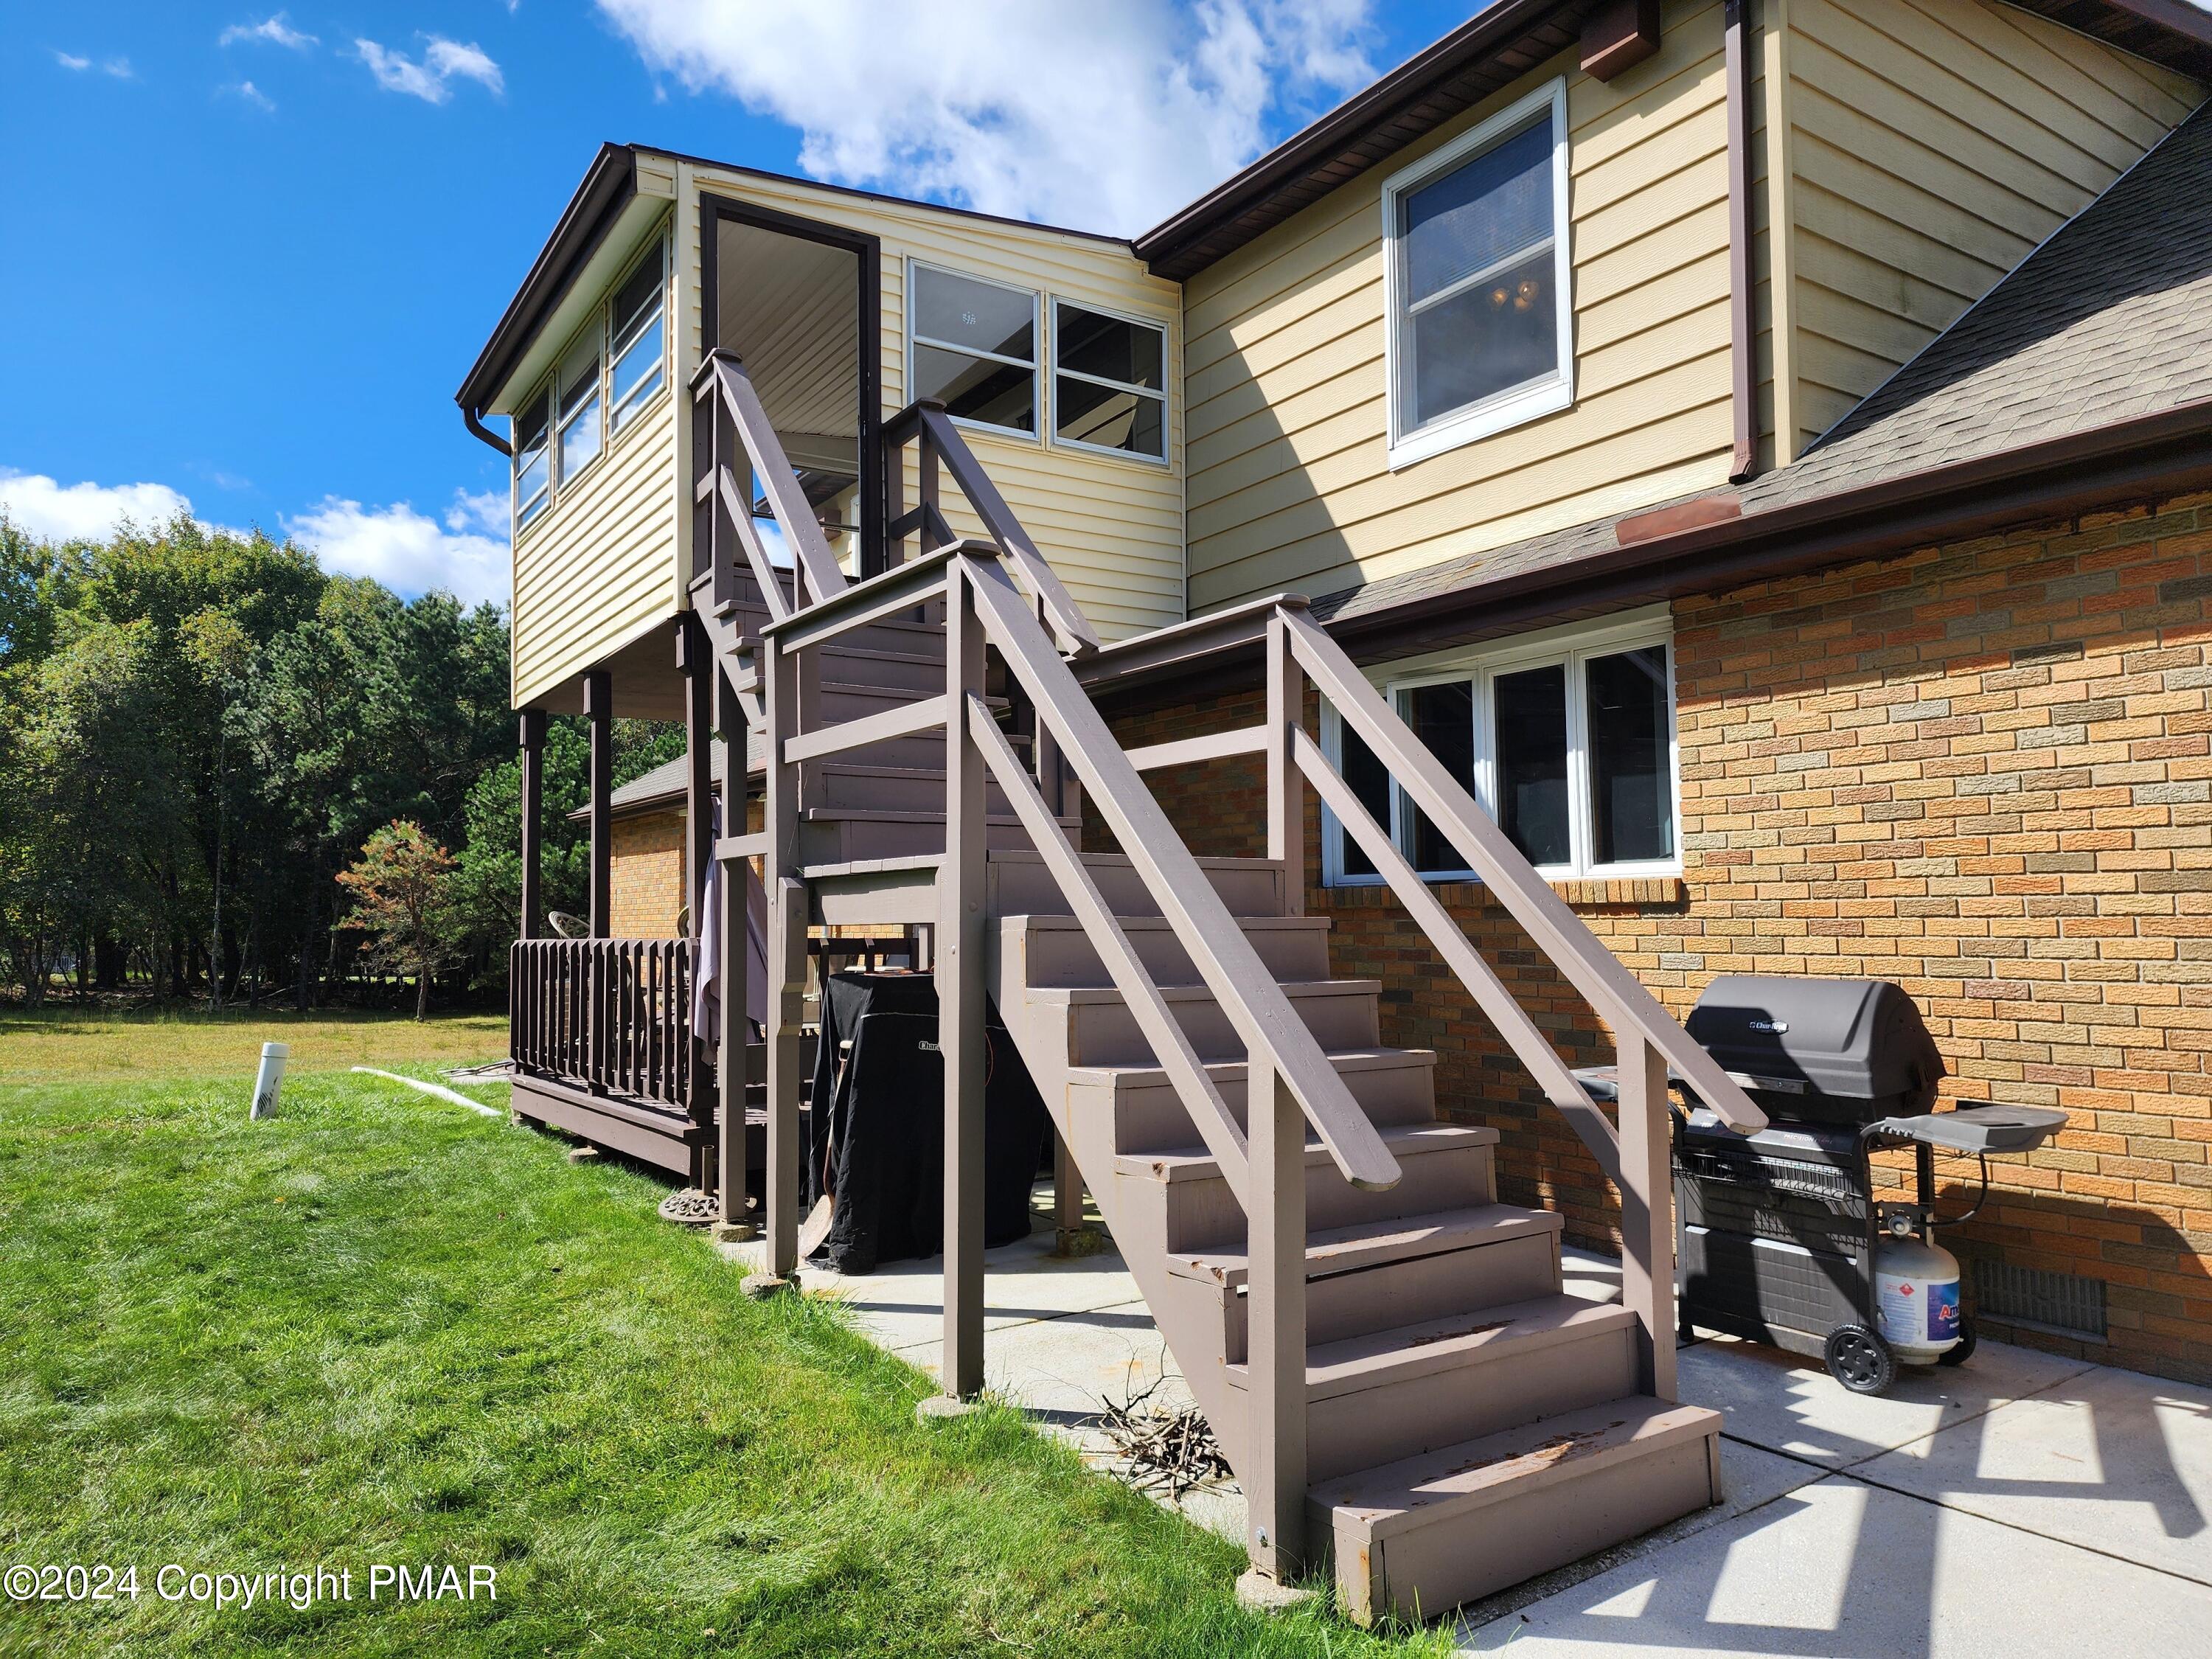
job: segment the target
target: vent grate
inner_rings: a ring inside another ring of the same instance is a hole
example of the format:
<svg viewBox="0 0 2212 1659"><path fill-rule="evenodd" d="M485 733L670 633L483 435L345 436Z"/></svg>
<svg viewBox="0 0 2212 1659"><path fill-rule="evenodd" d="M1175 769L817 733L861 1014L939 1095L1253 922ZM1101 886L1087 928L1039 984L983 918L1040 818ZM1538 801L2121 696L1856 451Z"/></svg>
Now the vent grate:
<svg viewBox="0 0 2212 1659"><path fill-rule="evenodd" d="M2107 1340L2106 1285L2103 1280L1981 1259L1973 1264L1977 1309L1983 1316L2057 1335L2100 1342Z"/></svg>

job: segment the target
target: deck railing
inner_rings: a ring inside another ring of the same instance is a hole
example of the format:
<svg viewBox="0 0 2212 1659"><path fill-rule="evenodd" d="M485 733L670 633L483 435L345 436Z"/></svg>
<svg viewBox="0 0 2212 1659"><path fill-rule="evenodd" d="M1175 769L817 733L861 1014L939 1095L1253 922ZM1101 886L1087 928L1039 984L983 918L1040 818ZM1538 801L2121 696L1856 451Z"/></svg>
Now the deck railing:
<svg viewBox="0 0 2212 1659"><path fill-rule="evenodd" d="M534 939L515 941L510 957L510 1057L520 1070L599 1093L623 1096L689 1113L694 1101L690 1056L691 944L685 939Z"/></svg>

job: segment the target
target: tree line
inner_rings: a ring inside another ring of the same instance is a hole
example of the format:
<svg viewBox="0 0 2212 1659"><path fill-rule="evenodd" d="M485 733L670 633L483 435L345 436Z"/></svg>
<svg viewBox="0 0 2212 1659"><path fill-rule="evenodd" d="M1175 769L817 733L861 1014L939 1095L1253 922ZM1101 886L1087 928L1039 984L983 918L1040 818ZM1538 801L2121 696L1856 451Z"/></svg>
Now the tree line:
<svg viewBox="0 0 2212 1659"><path fill-rule="evenodd" d="M434 592L404 601L374 580L332 574L292 541L222 531L183 516L151 531L126 526L105 542L41 540L0 518L0 974L27 1004L58 994L319 1003L358 989L364 939L353 896L339 881L380 830L446 850L441 900L452 985L489 992L503 978L520 896L520 769L508 698L508 625L504 611ZM586 904L586 833L566 815L586 799L587 747L580 720L549 721L544 877L549 906L579 912ZM614 733L618 782L681 750L680 728L623 720Z"/></svg>

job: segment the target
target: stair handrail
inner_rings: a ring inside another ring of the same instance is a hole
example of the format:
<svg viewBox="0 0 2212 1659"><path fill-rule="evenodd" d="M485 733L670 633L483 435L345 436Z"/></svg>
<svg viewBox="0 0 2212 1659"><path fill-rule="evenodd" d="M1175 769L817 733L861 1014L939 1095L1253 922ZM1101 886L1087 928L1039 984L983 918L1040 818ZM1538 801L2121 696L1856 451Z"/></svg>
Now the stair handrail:
<svg viewBox="0 0 2212 1659"><path fill-rule="evenodd" d="M786 597L780 577L755 526L749 491L740 489L728 458L722 453L720 422L727 421L753 473L757 476L771 514L793 555L794 569L816 602L825 600L845 590L848 580L831 550L740 357L723 347L708 352L691 381L695 398L705 417L706 464L694 489L695 503L714 502L736 537L772 617L787 616L805 601ZM709 568L714 580L714 599L718 607L736 597L726 585L735 566L721 556L718 535L709 537Z"/></svg>
<svg viewBox="0 0 2212 1659"><path fill-rule="evenodd" d="M1729 1127L1747 1134L1766 1127L1766 1116L1742 1089L1618 960L1389 706L1301 602L1277 605L1291 657L1336 711L1340 721L1363 741L1413 804L1580 994L1620 1036L1631 1032L1650 1044ZM1377 827L1363 806L1349 817L1334 802L1358 806L1347 786L1332 791L1318 775L1344 782L1310 737L1295 745L1300 770L1316 782L1347 828L1365 818L1367 851ZM1586 1091L1560 1067L1545 1067L1536 1073L1580 1127L1583 1109L1597 1111ZM1426 890L1384 837L1378 865L1401 897ZM1435 944L1452 937L1466 945L1463 933L1431 898L1414 910ZM1489 997L1488 988L1469 984L1480 1000Z"/></svg>
<svg viewBox="0 0 2212 1659"><path fill-rule="evenodd" d="M1100 650L1102 640L980 463L942 401L925 398L914 402L885 422L882 430L887 519L884 533L886 557L910 535L919 535L925 550L957 539L940 511L937 473L940 465L964 495L974 515L1040 607L1060 652L1081 658ZM918 502L911 510L901 511L904 482L904 446L910 441L918 442Z"/></svg>
<svg viewBox="0 0 2212 1659"><path fill-rule="evenodd" d="M972 544L962 550L947 574L972 594L983 629L1097 811L1241 1039L1254 1068L1264 1065L1281 1079L1339 1170L1354 1187L1386 1190L1401 1178L1397 1161L1211 883L997 559L978 557ZM1254 1195L1246 1182L1234 1188L1249 1210Z"/></svg>

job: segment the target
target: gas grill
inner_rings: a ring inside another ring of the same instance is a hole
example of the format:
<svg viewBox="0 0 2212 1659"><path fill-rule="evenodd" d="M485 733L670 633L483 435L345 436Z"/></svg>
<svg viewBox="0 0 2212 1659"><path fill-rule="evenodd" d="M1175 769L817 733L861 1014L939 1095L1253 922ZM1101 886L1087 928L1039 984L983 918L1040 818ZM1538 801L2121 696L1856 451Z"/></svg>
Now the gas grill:
<svg viewBox="0 0 2212 1659"><path fill-rule="evenodd" d="M1768 1129L1747 1137L1727 1127L1678 1077L1674 1086L1688 1109L1678 1121L1674 1146L1679 1317L1686 1340L1693 1324L1820 1358L1848 1389L1874 1394L1888 1387L1898 1363L1957 1364L1973 1349L1972 1322L1960 1303L1957 1262L1932 1243L1933 1229L1968 1219L1981 1206L1948 1218L1935 1208L1936 1152L1977 1158L1985 1195L1988 1157L2038 1147L2065 1125L2063 1111L1997 1104L1935 1110L1946 1066L1917 1005L1897 984L1875 980L1725 975L1707 987L1685 1027L1770 1117ZM1911 1201L1875 1201L1872 1190L1871 1154L1910 1146L1916 1153ZM1611 1068L1580 1073L1594 1093L1613 1096Z"/></svg>

